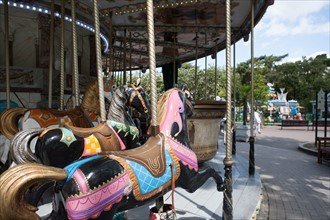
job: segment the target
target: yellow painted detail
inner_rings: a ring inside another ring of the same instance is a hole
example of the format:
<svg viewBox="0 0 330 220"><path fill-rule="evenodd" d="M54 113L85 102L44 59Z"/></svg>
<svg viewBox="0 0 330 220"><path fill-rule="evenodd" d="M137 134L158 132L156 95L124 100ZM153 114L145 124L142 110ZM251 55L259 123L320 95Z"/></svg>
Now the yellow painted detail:
<svg viewBox="0 0 330 220"><path fill-rule="evenodd" d="M85 146L84 151L82 156L89 156L97 154L101 152L102 151L99 143L97 139L94 135L91 135L91 136L84 138Z"/></svg>

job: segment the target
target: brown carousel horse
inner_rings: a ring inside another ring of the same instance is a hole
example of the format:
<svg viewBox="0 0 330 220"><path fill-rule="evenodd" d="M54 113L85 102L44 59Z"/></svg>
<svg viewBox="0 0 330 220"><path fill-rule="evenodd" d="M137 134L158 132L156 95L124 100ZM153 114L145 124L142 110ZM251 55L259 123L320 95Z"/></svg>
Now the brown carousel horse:
<svg viewBox="0 0 330 220"><path fill-rule="evenodd" d="M68 111L62 111L46 108L42 109L12 108L5 111L0 115L0 134L2 134L0 140L0 156L1 160L0 165L0 174L11 165L11 159L8 154L10 142L18 131L34 128L47 127L56 127L63 126L64 123L70 123L80 127L92 127L99 123L99 96L97 79L88 85L81 104L80 106ZM106 101L110 102L114 91L116 87L114 78L111 76L107 76L103 78L104 88L104 94Z"/></svg>
<svg viewBox="0 0 330 220"><path fill-rule="evenodd" d="M69 219L73 220L80 219L112 219L116 212L130 209L154 200L165 192L170 190L172 181L175 181L175 186L183 188L192 193L205 183L208 178L213 178L216 182L218 191L223 190L223 181L213 168L208 167L199 172L196 154L190 148L188 138L186 120L186 100L182 90L172 89L164 93L158 103L158 116L161 132L157 135L149 138L143 146L130 150L108 152L78 161L63 169L56 168L38 164L22 164L8 170L0 176L0 219L32 220L41 218L34 212L38 209L25 201L24 194L29 188L51 180L56 181L53 203L53 210L47 219Z"/></svg>
<svg viewBox="0 0 330 220"><path fill-rule="evenodd" d="M65 123L65 127L57 128L44 128L32 130L31 129L19 132L12 141L11 148L11 156L16 164L35 162L62 168L81 158L94 155L104 151L117 150L122 150L133 148L140 146L139 139L139 130L135 125L131 117L127 112L127 107L132 107L142 115L149 119L150 115L150 105L143 88L139 85L130 85L128 86L122 86L116 89L111 101L108 112L108 120L94 128L79 128ZM35 146L35 153L32 152L30 142L36 137L38 137Z"/></svg>
<svg viewBox="0 0 330 220"><path fill-rule="evenodd" d="M42 109L12 108L3 112L0 117L0 132L9 139L12 140L15 134L19 131L34 128L59 127L69 122L78 127L92 127L97 124L98 124L100 112L99 101L98 81L96 80L88 85L81 104L80 106L68 111L63 111L47 108ZM110 102L115 88L115 82L113 77L104 77L103 84L104 82L104 95Z"/></svg>

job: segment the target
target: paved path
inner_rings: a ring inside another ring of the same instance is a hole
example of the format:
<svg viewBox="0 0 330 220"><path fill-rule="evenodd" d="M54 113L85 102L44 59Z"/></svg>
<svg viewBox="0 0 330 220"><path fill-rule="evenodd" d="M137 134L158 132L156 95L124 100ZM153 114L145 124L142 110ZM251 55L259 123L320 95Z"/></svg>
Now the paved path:
<svg viewBox="0 0 330 220"><path fill-rule="evenodd" d="M260 175L263 184L264 190L269 197L265 196L261 206L261 211L257 219L281 219L296 220L305 219L330 220L330 165L322 164L318 164L316 156L311 155L301 151L298 148L299 144L306 142L314 142L315 133L302 128L286 128L282 130L276 126L269 126L262 129L262 134L258 134L255 146L255 164L256 170ZM249 143L238 142L237 147L237 154L249 159ZM320 135L324 135L323 130Z"/></svg>

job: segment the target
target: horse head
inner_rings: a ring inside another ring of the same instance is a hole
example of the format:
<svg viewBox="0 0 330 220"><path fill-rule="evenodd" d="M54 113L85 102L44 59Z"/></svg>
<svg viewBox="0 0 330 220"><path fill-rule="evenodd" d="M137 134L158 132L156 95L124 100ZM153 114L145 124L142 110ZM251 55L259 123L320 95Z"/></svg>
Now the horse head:
<svg viewBox="0 0 330 220"><path fill-rule="evenodd" d="M94 80L86 86L85 91L81 105L82 108L97 115L100 115L99 91L98 80ZM103 76L104 96L106 100L106 101L111 102L113 96L116 89L116 85L115 80L112 76L105 76L104 78Z"/></svg>
<svg viewBox="0 0 330 220"><path fill-rule="evenodd" d="M188 89L188 88L187 84L183 83L181 86L181 91L184 92L186 100L185 105L186 105L185 108L185 112L187 117L188 117L192 116L195 103L193 95Z"/></svg>
<svg viewBox="0 0 330 220"><path fill-rule="evenodd" d="M158 122L160 127L160 131L164 133L165 135L170 136L174 138L178 141L183 144L190 149L189 139L187 133L187 122L186 124L187 115L191 115L193 106L190 101L186 99L186 95L185 92L177 88L173 88L165 92L158 102Z"/></svg>
<svg viewBox="0 0 330 220"><path fill-rule="evenodd" d="M113 76L107 75L108 76L104 76L103 79L104 94L105 98L109 101L111 101L112 98L116 89L116 84L115 80Z"/></svg>
<svg viewBox="0 0 330 220"><path fill-rule="evenodd" d="M146 94L143 88L140 84L140 80L138 79L136 83L126 87L126 89L125 89L128 100L128 105L131 106L137 110L143 117L148 118L149 118L151 113L150 108L150 104L146 96Z"/></svg>

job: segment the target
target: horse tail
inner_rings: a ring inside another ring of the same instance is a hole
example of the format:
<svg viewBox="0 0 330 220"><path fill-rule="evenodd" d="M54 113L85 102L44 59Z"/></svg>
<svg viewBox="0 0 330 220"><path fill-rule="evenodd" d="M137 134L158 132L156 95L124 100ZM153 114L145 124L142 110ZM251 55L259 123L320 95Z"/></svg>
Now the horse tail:
<svg viewBox="0 0 330 220"><path fill-rule="evenodd" d="M32 129L24 131L21 131L16 134L11 143L11 151L10 149L12 159L13 159L16 164L20 164L24 163L35 162L39 163L38 159L32 151L31 148L31 142L35 137L40 135L45 129L46 128L39 128L37 129Z"/></svg>
<svg viewBox="0 0 330 220"><path fill-rule="evenodd" d="M10 169L4 172L0 177L0 219L17 220L27 220L25 219L34 220L41 219L35 212L39 209L38 208L28 203L25 199L25 194L31 186L33 186L53 180L59 181L62 180L66 180L67 174L63 169L37 164L29 163L31 164L21 164Z"/></svg>
<svg viewBox="0 0 330 220"><path fill-rule="evenodd" d="M19 131L18 126L18 122L20 117L23 116L26 111L28 111L28 109L19 107L20 108L12 108L5 111L1 114L0 119L0 132L9 139L11 140L13 139L15 134Z"/></svg>

